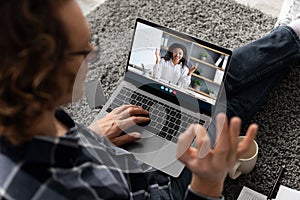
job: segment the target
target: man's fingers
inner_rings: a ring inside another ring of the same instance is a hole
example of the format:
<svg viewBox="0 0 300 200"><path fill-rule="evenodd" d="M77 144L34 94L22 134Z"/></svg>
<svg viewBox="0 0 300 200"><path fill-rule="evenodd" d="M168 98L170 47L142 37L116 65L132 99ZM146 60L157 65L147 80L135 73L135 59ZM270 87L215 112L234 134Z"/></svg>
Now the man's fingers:
<svg viewBox="0 0 300 200"><path fill-rule="evenodd" d="M150 118L149 117L139 116L132 116L132 117L125 119L121 120L117 120L116 122L118 127L119 127L120 130L125 131L129 128L135 125L139 125L140 124L149 122Z"/></svg>
<svg viewBox="0 0 300 200"><path fill-rule="evenodd" d="M146 110L138 106L132 105L127 105L125 106L121 106L114 114L114 118L120 120L124 119L129 118L132 116L141 116L141 115L145 116L149 116L149 112Z"/></svg>
<svg viewBox="0 0 300 200"><path fill-rule="evenodd" d="M216 120L217 132L216 141L216 145L214 149L214 151L218 151L220 152L227 153L228 151L229 144L230 140L229 139L228 128L228 124L226 115L223 113L221 113L217 115ZM218 154L219 155L223 156L224 159L224 155Z"/></svg>
<svg viewBox="0 0 300 200"><path fill-rule="evenodd" d="M230 121L229 132L235 137L233 138L237 138L240 134L241 126L242 123L240 118L238 117L233 117Z"/></svg>
<svg viewBox="0 0 300 200"><path fill-rule="evenodd" d="M240 118L238 117L233 117L230 121L229 129L229 133L230 147L228 155L230 159L233 156L231 155L236 155L237 148L239 141L238 136L240 135L241 125L242 123Z"/></svg>
<svg viewBox="0 0 300 200"><path fill-rule="evenodd" d="M119 114L123 113L124 111L126 114L135 113L137 111L143 112L147 112L147 111L143 109L139 106L134 105L130 104L126 105L123 105L114 109L112 112L112 113L116 115ZM130 116L129 114L128 116ZM141 110L143 111L140 111Z"/></svg>
<svg viewBox="0 0 300 200"><path fill-rule="evenodd" d="M246 133L246 137L244 137L242 141L238 144L237 156L239 157L247 151L250 147L257 134L258 130L258 125L256 124L251 124L248 129Z"/></svg>
<svg viewBox="0 0 300 200"><path fill-rule="evenodd" d="M138 115L136 116L140 115L149 116L149 112L146 110L140 107L133 107L128 109L130 116L134 116Z"/></svg>
<svg viewBox="0 0 300 200"><path fill-rule="evenodd" d="M223 132L227 132L228 126L227 118L225 114L224 113L220 113L216 116L217 132L217 141L220 138Z"/></svg>
<svg viewBox="0 0 300 200"><path fill-rule="evenodd" d="M127 108L133 105L123 105L114 109L113 110L111 113L114 114L118 114L122 112L127 109L129 109Z"/></svg>
<svg viewBox="0 0 300 200"><path fill-rule="evenodd" d="M191 148L190 147L191 144L196 134L194 130L194 126L196 125L191 125L184 133L180 134L179 138L178 139L176 151L176 156L179 160L185 164L189 164L187 163L196 155L196 151Z"/></svg>
<svg viewBox="0 0 300 200"><path fill-rule="evenodd" d="M198 153L197 153L198 158L202 159L203 158L211 151L211 142L209 137L207 133L205 128L202 126L201 125L197 125L195 130L196 132L196 145Z"/></svg>
<svg viewBox="0 0 300 200"><path fill-rule="evenodd" d="M180 161L181 161L187 165L194 165L191 163L197 163L197 160L200 159L204 158L211 151L210 144L210 140L204 127L198 124L196 125L191 125L187 131L180 135L178 139L177 147L177 151L176 154ZM191 143L196 135L196 148L190 147Z"/></svg>
<svg viewBox="0 0 300 200"><path fill-rule="evenodd" d="M115 138L112 142L117 146L121 146L125 144L133 142L139 139L140 139L141 136L140 133L136 132L132 132L132 133L125 134Z"/></svg>
<svg viewBox="0 0 300 200"><path fill-rule="evenodd" d="M123 131L125 131L132 126L136 124L149 122L150 118L149 117L149 112L141 107L133 105L124 105L122 106L117 108L112 112L109 115L109 119L111 126L111 128L115 129L119 134Z"/></svg>

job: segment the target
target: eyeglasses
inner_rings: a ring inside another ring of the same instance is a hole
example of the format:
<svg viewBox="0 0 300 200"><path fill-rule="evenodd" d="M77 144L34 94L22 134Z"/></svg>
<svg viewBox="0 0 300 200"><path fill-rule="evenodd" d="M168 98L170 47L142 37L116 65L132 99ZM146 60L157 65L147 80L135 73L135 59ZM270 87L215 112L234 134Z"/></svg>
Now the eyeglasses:
<svg viewBox="0 0 300 200"><path fill-rule="evenodd" d="M94 49L94 48L90 50L86 50L73 52L68 53L67 55L74 55L74 56L78 55L78 56L82 55L86 58Z"/></svg>
<svg viewBox="0 0 300 200"><path fill-rule="evenodd" d="M76 51L67 53L66 55L73 56L84 56L85 60L89 63L93 62L96 58L99 58L100 52L100 48L96 46L89 50Z"/></svg>

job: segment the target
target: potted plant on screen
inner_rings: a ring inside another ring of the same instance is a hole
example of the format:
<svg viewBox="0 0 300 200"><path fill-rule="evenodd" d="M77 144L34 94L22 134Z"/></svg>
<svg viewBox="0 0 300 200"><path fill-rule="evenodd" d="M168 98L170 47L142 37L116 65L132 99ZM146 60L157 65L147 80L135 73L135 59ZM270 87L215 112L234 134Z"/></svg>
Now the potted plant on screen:
<svg viewBox="0 0 300 200"><path fill-rule="evenodd" d="M202 80L195 80L194 83L194 89L199 90L200 90L200 89L203 84Z"/></svg>
<svg viewBox="0 0 300 200"><path fill-rule="evenodd" d="M206 52L202 52L200 56L200 58L202 61L206 61L207 57L208 56Z"/></svg>
<svg viewBox="0 0 300 200"><path fill-rule="evenodd" d="M194 73L201 76L202 71L203 72L201 68L197 68Z"/></svg>
<svg viewBox="0 0 300 200"><path fill-rule="evenodd" d="M210 89L208 89L209 95L212 97L216 97L216 94L214 90Z"/></svg>

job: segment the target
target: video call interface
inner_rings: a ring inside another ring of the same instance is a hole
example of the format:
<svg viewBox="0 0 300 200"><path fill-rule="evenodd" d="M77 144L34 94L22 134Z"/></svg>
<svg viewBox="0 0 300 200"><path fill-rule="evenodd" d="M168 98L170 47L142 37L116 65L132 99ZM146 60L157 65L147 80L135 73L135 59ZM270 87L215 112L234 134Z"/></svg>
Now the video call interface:
<svg viewBox="0 0 300 200"><path fill-rule="evenodd" d="M172 31L157 28L138 22L136 27L129 61L128 70L134 73L148 78L160 84L161 88L159 89L175 94L179 91L215 106L216 101L223 79L230 55L199 43L194 40L190 37L182 37ZM157 57L160 58L158 63Z"/></svg>

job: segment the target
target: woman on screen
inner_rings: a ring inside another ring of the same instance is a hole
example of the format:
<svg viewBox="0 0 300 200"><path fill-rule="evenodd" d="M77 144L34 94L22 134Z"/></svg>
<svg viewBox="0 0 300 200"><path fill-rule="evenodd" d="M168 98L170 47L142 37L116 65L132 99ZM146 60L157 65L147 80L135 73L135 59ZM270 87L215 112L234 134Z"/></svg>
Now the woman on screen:
<svg viewBox="0 0 300 200"><path fill-rule="evenodd" d="M156 62L153 68L153 74L155 78L162 79L170 83L178 85L179 87L186 88L190 85L191 79L191 74L196 70L197 66L195 65L193 66L189 69L187 66L187 62L186 58L187 54L187 50L185 46L177 43L173 43L169 48L165 56L161 58L159 49L156 49L155 56L156 54Z"/></svg>

